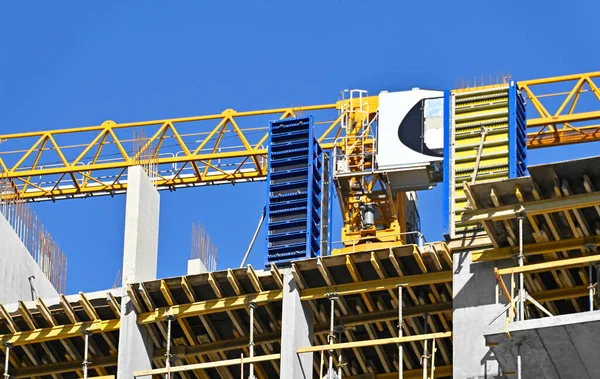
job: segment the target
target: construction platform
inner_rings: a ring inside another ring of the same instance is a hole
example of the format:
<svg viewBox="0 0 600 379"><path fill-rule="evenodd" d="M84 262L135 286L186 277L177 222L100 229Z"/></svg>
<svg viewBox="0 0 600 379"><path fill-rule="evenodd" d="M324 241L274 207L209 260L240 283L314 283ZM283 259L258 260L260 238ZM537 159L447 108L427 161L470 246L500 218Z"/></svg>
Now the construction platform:
<svg viewBox="0 0 600 379"><path fill-rule="evenodd" d="M509 375L513 368L500 349L507 344L507 330L514 339L538 323L560 327L563 315L587 312L576 316L578 321L596 317L589 309L598 309L598 297L590 295L590 285L597 281L597 273L589 268L600 260L597 249L600 239L600 157L579 160L529 167L530 177L464 186L471 206L463 216L482 224L482 228L458 239L419 246L383 243L375 243L359 252L299 260L286 267L255 270L252 266L163 279L127 280L122 288L3 305L0 309L1 358L8 356L10 377L81 377L85 366L100 376L114 376L126 368L137 377L159 377L169 370L185 378L240 378L251 362L258 378L319 376L330 349L334 351L333 362L345 378L397 378L400 366L398 344L402 345L403 378L423 377L423 364L431 378L459 378ZM144 233L152 234L159 214L145 215L153 210L129 208L129 193L127 213L136 213L135 244L127 245L124 273L132 272L132 279L140 278L139 264L154 254ZM527 294L553 316L528 302L524 321L516 321L511 311L515 295L512 285L502 285L523 272ZM157 191L142 176L135 196L143 197ZM519 266L515 258L519 253L519 217L523 222L524 265ZM335 338L329 341L332 306ZM530 359L523 345L522 360ZM398 296L403 296L400 315ZM402 337L397 327L401 319Z"/></svg>

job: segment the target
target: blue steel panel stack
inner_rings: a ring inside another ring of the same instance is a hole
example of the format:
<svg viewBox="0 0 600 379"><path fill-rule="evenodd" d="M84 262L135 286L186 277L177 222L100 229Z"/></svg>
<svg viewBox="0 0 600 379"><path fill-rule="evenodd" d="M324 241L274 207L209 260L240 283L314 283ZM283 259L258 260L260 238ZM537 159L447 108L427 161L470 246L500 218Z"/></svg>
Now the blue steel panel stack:
<svg viewBox="0 0 600 379"><path fill-rule="evenodd" d="M273 263L280 265L299 259L320 256L321 231L322 159L322 149L313 135L313 117L300 118L274 121L270 122L267 187L267 233L265 255L265 267Z"/></svg>
<svg viewBox="0 0 600 379"><path fill-rule="evenodd" d="M525 101L515 82L511 81L509 89L509 151L510 158L509 163L509 177L513 178L525 176L527 167L526 162L526 149L527 137L526 114Z"/></svg>

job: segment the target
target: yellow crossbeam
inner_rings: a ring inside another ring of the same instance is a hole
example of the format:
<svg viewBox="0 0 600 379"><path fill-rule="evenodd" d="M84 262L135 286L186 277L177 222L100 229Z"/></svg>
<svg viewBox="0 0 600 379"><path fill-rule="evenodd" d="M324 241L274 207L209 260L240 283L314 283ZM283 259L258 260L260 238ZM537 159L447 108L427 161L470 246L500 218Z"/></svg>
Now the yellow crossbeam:
<svg viewBox="0 0 600 379"><path fill-rule="evenodd" d="M596 246L600 246L600 236L591 236L587 237L584 237L547 242L528 244L523 246L524 255L526 256L543 254L578 249L587 245L592 244ZM499 260L506 259L519 255L519 250L518 246L511 246L509 247L494 249L489 249L478 251L471 252L472 262Z"/></svg>
<svg viewBox="0 0 600 379"><path fill-rule="evenodd" d="M380 339L340 343L337 343L325 345L313 346L298 348L296 353L310 353L331 350L377 346L389 344L394 344L427 340L435 339L448 338L452 336L452 332L443 332L439 333L435 333L398 337Z"/></svg>
<svg viewBox="0 0 600 379"><path fill-rule="evenodd" d="M528 273L553 269L558 268L565 268L576 267L596 262L600 262L600 254L598 255L594 255L575 258L552 261L535 264L531 264L520 267L514 267L499 269L498 272L501 275L516 273Z"/></svg>
<svg viewBox="0 0 600 379"><path fill-rule="evenodd" d="M120 329L120 320L96 320L88 322L80 322L68 325L62 325L46 328L35 329L30 331L18 332L12 334L0 335L0 341L17 346L33 343L38 343L62 339L64 338L83 335L84 331L88 331L92 333L104 333Z"/></svg>
<svg viewBox="0 0 600 379"><path fill-rule="evenodd" d="M134 377L157 375L161 375L170 372L180 372L204 369L215 368L219 367L244 364L245 363L253 363L280 359L280 354L270 354L268 355L244 358L238 358L214 362L209 362L179 366L170 367L170 369L163 368L159 369L145 370L134 372Z"/></svg>
<svg viewBox="0 0 600 379"><path fill-rule="evenodd" d="M577 209L595 206L600 204L600 191L591 193L569 196L564 198L543 200L514 205L502 206L490 209L486 209L478 210L473 212L465 213L461 219L465 222L500 221L516 218L519 213L523 212L529 216L558 212L573 209Z"/></svg>

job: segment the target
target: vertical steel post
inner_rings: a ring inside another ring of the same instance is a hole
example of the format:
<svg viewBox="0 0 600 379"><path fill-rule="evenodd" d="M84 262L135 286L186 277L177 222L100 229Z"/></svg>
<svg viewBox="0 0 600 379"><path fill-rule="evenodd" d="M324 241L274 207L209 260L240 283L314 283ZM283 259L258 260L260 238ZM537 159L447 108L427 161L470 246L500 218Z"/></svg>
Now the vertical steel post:
<svg viewBox="0 0 600 379"><path fill-rule="evenodd" d="M170 352L171 344L171 337L172 323L175 319L173 315L171 314L166 316L167 321L168 325L167 332L167 343L165 356L166 362L165 367L167 371L166 376L165 374L165 379L171 379L170 372L171 362L171 358L172 356Z"/></svg>
<svg viewBox="0 0 600 379"><path fill-rule="evenodd" d="M398 286L398 336L401 337L403 336L403 290L402 286ZM403 347L402 343L398 343L398 354L399 379L403 379Z"/></svg>
<svg viewBox="0 0 600 379"><path fill-rule="evenodd" d="M241 353L240 362L240 378L244 379L244 364L243 360L244 356L243 352Z"/></svg>
<svg viewBox="0 0 600 379"><path fill-rule="evenodd" d="M588 268L588 280L589 286L588 284L589 292L589 311L593 311L594 309L593 303L594 303L593 299L594 291L594 287L592 275L593 271L592 267L592 263L589 263Z"/></svg>
<svg viewBox="0 0 600 379"><path fill-rule="evenodd" d="M88 377L88 366L92 363L88 360L89 342L89 338L91 334L90 330L85 330L84 333L84 358L82 363L83 373L83 379L87 379Z"/></svg>
<svg viewBox="0 0 600 379"><path fill-rule="evenodd" d="M250 320L249 343L249 357L252 358L254 357L254 313L256 306L255 302L250 302L249 305ZM249 370L249 379L255 379L254 372L254 363L250 361Z"/></svg>
<svg viewBox="0 0 600 379"><path fill-rule="evenodd" d="M428 379L427 376L428 354L428 340L424 340L424 350L422 358L423 374L423 379ZM424 334L428 334L428 319L429 315L425 312L424 319Z"/></svg>
<svg viewBox="0 0 600 379"><path fill-rule="evenodd" d="M524 310L525 301L524 284L524 275L521 271L519 274L519 321L523 321L525 313ZM518 261L519 267L523 267L524 262L523 241L523 214L519 213L518 217L519 233L519 252Z"/></svg>
<svg viewBox="0 0 600 379"><path fill-rule="evenodd" d="M522 379L522 364L521 349L521 345L519 342L517 345L517 379Z"/></svg>
<svg viewBox="0 0 600 379"><path fill-rule="evenodd" d="M599 305L600 303L600 264L597 264L596 267L596 283L597 287L596 289L597 301Z"/></svg>
<svg viewBox="0 0 600 379"><path fill-rule="evenodd" d="M342 379L342 368L343 364L342 349L338 349L338 369L337 371L338 379ZM344 327L341 325L337 327L338 335L338 341L341 342L341 335L343 332Z"/></svg>
<svg viewBox="0 0 600 379"><path fill-rule="evenodd" d="M330 345L334 344L335 340L335 330L334 332L335 324L335 303L338 298L337 294L333 293L334 294L327 294L330 301L330 329L328 337ZM335 371L333 365L333 358L334 350L330 348L329 353L328 376L329 379L333 379L332 375Z"/></svg>
<svg viewBox="0 0 600 379"><path fill-rule="evenodd" d="M10 350L13 344L7 343L5 345L5 353L6 351L5 357L4 376L5 379L9 379L10 377L9 372L8 374L9 366L9 360Z"/></svg>

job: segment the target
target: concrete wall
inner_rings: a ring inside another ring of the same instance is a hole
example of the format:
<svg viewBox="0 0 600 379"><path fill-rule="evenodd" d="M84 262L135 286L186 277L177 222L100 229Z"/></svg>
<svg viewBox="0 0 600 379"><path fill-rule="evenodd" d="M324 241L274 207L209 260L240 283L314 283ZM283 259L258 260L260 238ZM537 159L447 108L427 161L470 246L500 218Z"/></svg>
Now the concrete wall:
<svg viewBox="0 0 600 379"><path fill-rule="evenodd" d="M496 316L502 312L504 304L496 304L495 288L496 280L493 269L494 265L488 262L472 263L470 252L454 253L453 262L453 353L453 377L464 379L482 379L503 378L499 365L492 351L486 344L484 332ZM503 317L495 322L503 322Z"/></svg>
<svg viewBox="0 0 600 379"><path fill-rule="evenodd" d="M131 283L147 281L157 279L158 237L160 198L158 192L141 167L137 166L128 169L128 186L126 204L123 269L123 288ZM153 345L145 327L137 324L137 315L128 295L124 292L121 303L121 324L118 350L118 359L117 378L132 378L135 371L151 369L152 363Z"/></svg>
<svg viewBox="0 0 600 379"><path fill-rule="evenodd" d="M298 354L296 351L300 347L311 346L313 337L313 316L308 304L304 303L300 300L300 290L289 269L283 270L283 286L281 343L280 378L290 378L305 379L312 378L312 371L313 353Z"/></svg>
<svg viewBox="0 0 600 379"><path fill-rule="evenodd" d="M16 302L20 300L33 300L32 290L28 277L35 276L35 286L38 296L44 298L57 297L58 293L47 278L43 273L18 236L3 215L0 214L0 303L4 304Z"/></svg>
<svg viewBox="0 0 600 379"><path fill-rule="evenodd" d="M159 210L160 200L158 192L140 165L128 169L128 186L126 204L124 247L122 278L123 285L130 283L142 282L156 279L157 271L158 245Z"/></svg>

